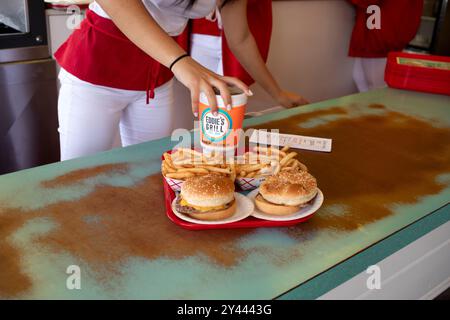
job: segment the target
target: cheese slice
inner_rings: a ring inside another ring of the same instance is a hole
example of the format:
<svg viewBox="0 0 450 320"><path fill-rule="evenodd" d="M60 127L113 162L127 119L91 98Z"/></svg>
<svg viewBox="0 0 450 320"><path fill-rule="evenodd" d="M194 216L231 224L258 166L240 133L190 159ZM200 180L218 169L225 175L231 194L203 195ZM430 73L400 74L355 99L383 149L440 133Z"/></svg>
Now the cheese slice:
<svg viewBox="0 0 450 320"><path fill-rule="evenodd" d="M192 207L197 210L203 212L218 210L225 209L226 207L226 205L217 206L211 207L207 207L195 206L188 203L185 199L181 198L180 203L181 206L188 206Z"/></svg>

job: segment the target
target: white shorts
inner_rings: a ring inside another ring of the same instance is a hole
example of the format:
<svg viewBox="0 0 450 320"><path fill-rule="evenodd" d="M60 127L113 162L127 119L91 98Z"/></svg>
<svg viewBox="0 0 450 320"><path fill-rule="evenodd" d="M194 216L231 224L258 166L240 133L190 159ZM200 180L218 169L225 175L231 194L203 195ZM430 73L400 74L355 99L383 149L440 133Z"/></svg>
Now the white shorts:
<svg viewBox="0 0 450 320"><path fill-rule="evenodd" d="M146 92L142 91L121 90L92 84L81 80L61 68L59 76L61 84L58 106L59 129L61 149L61 160L65 160L88 155L111 149L114 145L120 128L121 145L126 146L156 139L170 135L173 130L173 110L174 106L173 87L173 79L161 86L155 89L155 98L150 100L150 104L146 105Z"/></svg>

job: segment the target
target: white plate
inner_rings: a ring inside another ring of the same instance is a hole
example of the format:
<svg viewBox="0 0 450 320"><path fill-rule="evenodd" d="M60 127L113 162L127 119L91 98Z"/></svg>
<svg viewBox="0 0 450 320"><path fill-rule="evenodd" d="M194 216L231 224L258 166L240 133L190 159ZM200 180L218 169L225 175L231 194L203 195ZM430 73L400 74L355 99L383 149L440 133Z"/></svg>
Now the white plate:
<svg viewBox="0 0 450 320"><path fill-rule="evenodd" d="M285 216L281 216L271 215L261 212L256 206L252 215L253 216L260 219L275 221L289 221L303 218L313 214L320 208L323 202L324 198L323 194L320 189L318 192L312 203L302 208L297 212L293 214ZM259 188L254 190L246 196L254 203L254 198L259 194Z"/></svg>
<svg viewBox="0 0 450 320"><path fill-rule="evenodd" d="M226 219L214 221L205 221L192 218L184 214L180 213L176 210L176 197L172 203L172 209L175 215L179 218L186 221L198 224L210 225L221 224L225 224L234 222L242 220L246 218L251 215L254 211L254 203L244 195L235 192L235 199L237 206L236 211L234 215Z"/></svg>

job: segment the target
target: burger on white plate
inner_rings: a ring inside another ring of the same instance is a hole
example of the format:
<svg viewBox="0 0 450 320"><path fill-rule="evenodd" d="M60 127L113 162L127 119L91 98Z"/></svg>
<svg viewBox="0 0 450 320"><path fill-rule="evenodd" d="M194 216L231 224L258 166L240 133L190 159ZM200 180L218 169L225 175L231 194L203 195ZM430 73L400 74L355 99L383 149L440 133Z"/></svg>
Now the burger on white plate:
<svg viewBox="0 0 450 320"><path fill-rule="evenodd" d="M268 214L281 216L294 214L316 197L318 192L317 181L312 175L305 171L299 170L290 170L288 171L283 171L266 179L260 186L259 193L255 198L255 206L261 211Z"/></svg>
<svg viewBox="0 0 450 320"><path fill-rule="evenodd" d="M181 192L176 201L175 207L178 212L191 217L195 219L209 221L214 221L226 219L234 215L236 211L236 202L234 194L235 188L234 183L230 178L216 174L207 174L209 175L191 177L186 179L181 188Z"/></svg>

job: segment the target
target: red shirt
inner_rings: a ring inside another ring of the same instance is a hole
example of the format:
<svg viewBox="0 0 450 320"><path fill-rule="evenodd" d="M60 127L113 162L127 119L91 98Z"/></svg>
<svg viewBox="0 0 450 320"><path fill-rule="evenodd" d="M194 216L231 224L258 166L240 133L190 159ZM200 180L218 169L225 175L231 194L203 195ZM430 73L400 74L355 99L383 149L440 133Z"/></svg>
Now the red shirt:
<svg viewBox="0 0 450 320"><path fill-rule="evenodd" d="M356 8L356 17L349 50L349 55L353 57L360 57L377 58L386 57L390 51L402 51L414 37L417 32L419 26L423 8L423 0L349 0ZM373 14L365 12L370 5L376 5L380 7L381 29L368 29L366 25L368 18Z"/></svg>
<svg viewBox="0 0 450 320"><path fill-rule="evenodd" d="M114 88L128 90L147 91L147 100L154 97L154 89L169 81L173 76L172 72L167 68L141 50L124 35L110 19L103 18L92 11L88 10L86 16L80 26L56 52L55 57L61 67L80 79L93 84ZM174 38L183 48L187 49L188 39L187 31Z"/></svg>

